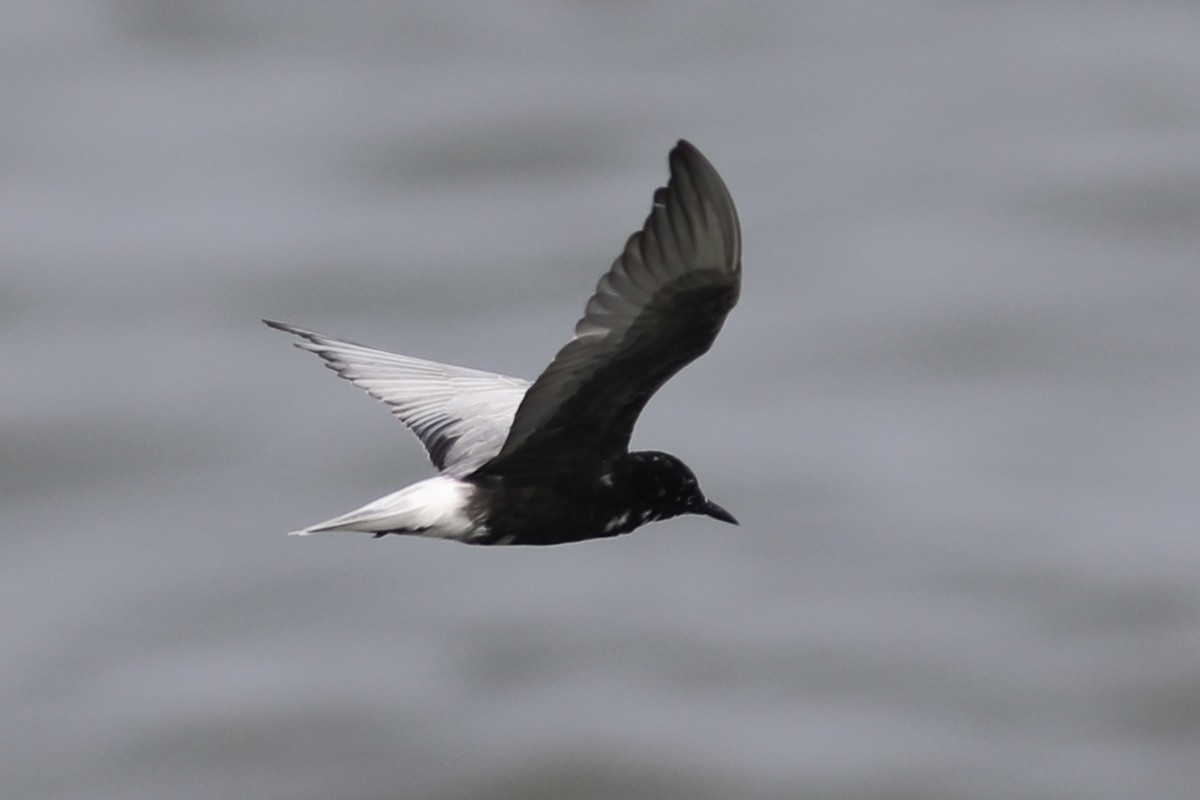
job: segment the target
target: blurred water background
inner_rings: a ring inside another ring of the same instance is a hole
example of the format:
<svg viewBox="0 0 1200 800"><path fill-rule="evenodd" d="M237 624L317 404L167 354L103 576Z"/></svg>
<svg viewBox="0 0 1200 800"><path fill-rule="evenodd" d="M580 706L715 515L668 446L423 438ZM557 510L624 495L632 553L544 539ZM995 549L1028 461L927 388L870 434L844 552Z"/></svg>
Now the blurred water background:
<svg viewBox="0 0 1200 800"><path fill-rule="evenodd" d="M800 798L874 800L1196 798L1200 780L1200 5L1182 2L910 3L308 2L9 0L0 29L0 333L5 361L0 408L0 796L22 800L505 798ZM419 444L379 407L257 321L273 317L406 353L533 377L567 337L595 281L645 215L676 138L691 138L720 169L741 209L745 238L744 295L712 352L669 384L644 415L634 444L680 454L742 527L686 517L615 540L545 549L480 549L436 541L282 535L430 474Z"/></svg>

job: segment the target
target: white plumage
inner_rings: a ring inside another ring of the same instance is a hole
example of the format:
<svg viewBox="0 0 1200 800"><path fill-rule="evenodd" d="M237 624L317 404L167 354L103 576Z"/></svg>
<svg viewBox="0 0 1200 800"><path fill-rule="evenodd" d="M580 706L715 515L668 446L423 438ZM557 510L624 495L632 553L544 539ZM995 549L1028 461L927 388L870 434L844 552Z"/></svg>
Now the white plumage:
<svg viewBox="0 0 1200 800"><path fill-rule="evenodd" d="M572 337L533 384L517 378L400 355L277 322L266 324L299 337L297 346L321 357L329 368L389 406L393 414L418 436L440 474L388 495L355 510L295 532L298 536L327 531L414 534L481 544L551 544L626 533L632 523L696 512L734 523L732 515L703 497L690 470L676 458L654 453L629 454L628 445L637 416L659 386L709 348L738 297L741 277L740 230L732 199L716 171L693 146L682 140L669 154L671 180L654 194L653 208L642 229L633 234L592 295Z"/></svg>
<svg viewBox="0 0 1200 800"><path fill-rule="evenodd" d="M445 474L459 476L469 474L498 453L512 425L514 416L531 383L523 379L406 356L342 340L328 335L273 321L266 321L269 326L300 337L296 347L320 355L330 369L390 407L393 414L416 434L424 445L434 466Z"/></svg>
<svg viewBox="0 0 1200 800"><path fill-rule="evenodd" d="M439 475L409 486L345 514L291 533L291 535L304 536L314 533L342 531L374 532L378 533L405 530L433 537L469 541L475 533L485 533L463 512L467 506L472 486L455 478Z"/></svg>

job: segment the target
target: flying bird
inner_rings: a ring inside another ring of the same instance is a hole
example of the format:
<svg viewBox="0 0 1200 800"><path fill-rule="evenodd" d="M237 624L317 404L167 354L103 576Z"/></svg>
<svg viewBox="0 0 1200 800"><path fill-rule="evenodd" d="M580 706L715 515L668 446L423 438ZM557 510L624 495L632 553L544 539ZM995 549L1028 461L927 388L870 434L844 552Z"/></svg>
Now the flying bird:
<svg viewBox="0 0 1200 800"><path fill-rule="evenodd" d="M342 515L293 532L297 535L341 531L427 536L481 545L550 545L625 534L646 523L694 513L737 525L733 515L704 496L691 469L670 453L628 450L634 424L648 400L671 376L709 349L740 293L741 237L737 213L725 184L705 157L690 143L681 140L670 152L668 185L655 191L650 215L599 281L570 340L532 383L522 379L390 353L267 319L266 325L299 337L296 346L320 356L329 368L380 401L419 438L439 473Z"/></svg>

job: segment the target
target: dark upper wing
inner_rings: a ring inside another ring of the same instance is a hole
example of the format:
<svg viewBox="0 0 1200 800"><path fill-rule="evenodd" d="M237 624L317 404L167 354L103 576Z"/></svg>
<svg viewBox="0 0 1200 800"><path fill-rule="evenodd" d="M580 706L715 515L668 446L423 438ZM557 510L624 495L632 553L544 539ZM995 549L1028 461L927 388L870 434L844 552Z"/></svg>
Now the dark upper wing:
<svg viewBox="0 0 1200 800"><path fill-rule="evenodd" d="M469 473L497 454L506 436L516 410L529 385L525 380L396 354L340 340L333 337L278 322L265 321L268 326L295 335L301 339L295 346L319 355L330 369L391 407L392 413L414 432L426 448L433 464L440 471L456 476Z"/></svg>
<svg viewBox="0 0 1200 800"><path fill-rule="evenodd" d="M636 419L652 394L675 373L710 347L740 292L740 228L734 205L725 185L708 161L689 143L681 140L669 155L670 181L654 193L653 208L641 231L632 235L621 254L601 280L575 330L575 335L528 390L519 407L508 436L498 455L483 468L494 473L552 470L569 460L604 458L626 450Z"/></svg>

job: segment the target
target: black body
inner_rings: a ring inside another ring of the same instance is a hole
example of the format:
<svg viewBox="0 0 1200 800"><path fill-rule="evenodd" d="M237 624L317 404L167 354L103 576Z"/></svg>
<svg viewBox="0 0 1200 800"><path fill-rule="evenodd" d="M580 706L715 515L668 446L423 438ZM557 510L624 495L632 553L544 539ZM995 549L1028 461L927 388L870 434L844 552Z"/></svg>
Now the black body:
<svg viewBox="0 0 1200 800"><path fill-rule="evenodd" d="M579 465L576 470L523 481L483 474L466 479L478 488L468 510L487 530L475 544L550 545L614 536L632 531L646 523L695 512L736 524L734 517L704 497L693 474L678 458L659 452L633 452L600 464Z"/></svg>
<svg viewBox="0 0 1200 800"><path fill-rule="evenodd" d="M444 480L432 478L298 533L344 530L436 536L477 544L555 544L624 534L648 522L692 512L735 524L730 514L704 497L691 470L675 457L660 452L627 452L633 428L648 399L674 374L709 349L738 298L741 284L741 233L732 198L715 169L691 144L681 140L669 155L670 181L654 193L651 213L595 287L572 337L534 382L385 352L280 323L266 323L303 339L296 345L322 357L330 368L390 406L394 415L418 435Z"/></svg>

